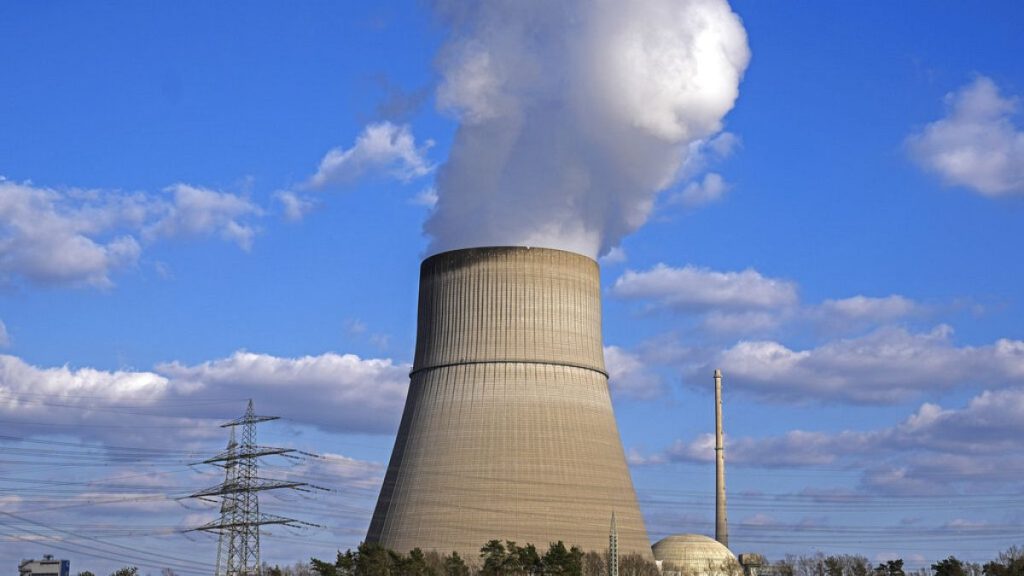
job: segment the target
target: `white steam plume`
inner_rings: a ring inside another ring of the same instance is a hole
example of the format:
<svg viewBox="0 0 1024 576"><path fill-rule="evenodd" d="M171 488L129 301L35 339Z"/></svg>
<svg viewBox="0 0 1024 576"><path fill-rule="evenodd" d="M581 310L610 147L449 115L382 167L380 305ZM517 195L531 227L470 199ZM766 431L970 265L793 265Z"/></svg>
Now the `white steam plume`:
<svg viewBox="0 0 1024 576"><path fill-rule="evenodd" d="M441 1L435 6L452 31L438 58L443 79L437 94L439 106L454 112L461 121L451 151L437 178L438 204L424 228L432 238L430 252L483 245L524 245L562 248L595 257L606 252L647 221L658 193L675 182L690 145L720 131L722 117L733 107L750 54L744 28L725 0L497 0L486 3Z"/></svg>

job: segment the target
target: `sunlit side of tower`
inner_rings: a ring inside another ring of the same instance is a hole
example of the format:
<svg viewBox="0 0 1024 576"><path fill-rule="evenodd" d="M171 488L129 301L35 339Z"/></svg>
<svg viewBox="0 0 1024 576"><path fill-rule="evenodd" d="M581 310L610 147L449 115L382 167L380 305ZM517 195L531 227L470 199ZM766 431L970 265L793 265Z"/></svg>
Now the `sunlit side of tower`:
<svg viewBox="0 0 1024 576"><path fill-rule="evenodd" d="M722 415L722 373L717 368L714 373L715 393L715 441L716 463L716 516L715 539L728 549L728 526L726 508L725 467Z"/></svg>
<svg viewBox="0 0 1024 576"><path fill-rule="evenodd" d="M389 467L366 539L403 552L415 548L457 551L465 557L476 557L482 544L493 538L545 545L559 539L587 550L604 551L608 544L608 518L615 512L619 551L651 557L651 550L627 467L610 400L602 346L599 276L596 262L579 254L549 249L504 247L464 249L438 254L425 260L421 269L417 345L409 392Z"/></svg>

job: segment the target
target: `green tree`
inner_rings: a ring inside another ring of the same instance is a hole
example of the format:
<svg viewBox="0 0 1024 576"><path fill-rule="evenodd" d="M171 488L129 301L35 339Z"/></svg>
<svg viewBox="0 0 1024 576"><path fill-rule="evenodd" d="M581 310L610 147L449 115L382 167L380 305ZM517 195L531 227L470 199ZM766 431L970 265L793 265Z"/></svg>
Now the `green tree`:
<svg viewBox="0 0 1024 576"><path fill-rule="evenodd" d="M469 569L463 560L457 552L452 552L451 556L446 557L444 561L445 573L446 576L469 576Z"/></svg>
<svg viewBox="0 0 1024 576"><path fill-rule="evenodd" d="M502 574L507 560L507 554L506 549L500 540L493 539L487 542L480 550L480 558L483 563L481 570L482 576L495 576Z"/></svg>
<svg viewBox="0 0 1024 576"><path fill-rule="evenodd" d="M110 575L112 576L138 576L138 568L134 566L126 566L117 570Z"/></svg>
<svg viewBox="0 0 1024 576"><path fill-rule="evenodd" d="M562 540L551 544L548 550L545 554L542 561L545 574L555 575L578 576L582 576L583 570L583 552L577 547L567 548Z"/></svg>
<svg viewBox="0 0 1024 576"><path fill-rule="evenodd" d="M414 548L407 556L403 556L397 553L392 552L392 562L397 572L403 576L436 576L435 572L429 567L424 554L420 548Z"/></svg>
<svg viewBox="0 0 1024 576"><path fill-rule="evenodd" d="M370 543L364 542L359 545L355 560L354 573L360 576L391 576L393 565L392 556L392 552L377 543Z"/></svg>
<svg viewBox="0 0 1024 576"><path fill-rule="evenodd" d="M320 576L338 576L337 566L328 562L323 561L316 558L310 558L310 564L313 571ZM274 571L269 576L281 576L282 572L279 567L275 567Z"/></svg>
<svg viewBox="0 0 1024 576"><path fill-rule="evenodd" d="M339 550L338 552L335 564L338 576L355 576L358 557L358 551L353 551L349 549L343 553Z"/></svg>
<svg viewBox="0 0 1024 576"><path fill-rule="evenodd" d="M505 564L501 567L502 574L526 574L526 569L524 563L526 555L526 550L522 548L512 540L505 540Z"/></svg>
<svg viewBox="0 0 1024 576"><path fill-rule="evenodd" d="M90 571L82 571L77 573L77 576L96 576Z"/></svg>
<svg viewBox="0 0 1024 576"><path fill-rule="evenodd" d="M931 569L935 572L935 576L966 576L963 563L954 556L950 555L949 557L931 565Z"/></svg>
<svg viewBox="0 0 1024 576"><path fill-rule="evenodd" d="M541 557L534 544L528 543L525 547L520 547L516 550L519 562L521 573L526 574L543 574L544 568Z"/></svg>
<svg viewBox="0 0 1024 576"><path fill-rule="evenodd" d="M870 565L866 557L860 556L851 556L849 565L850 567L850 572L852 576L868 576L870 569Z"/></svg>
<svg viewBox="0 0 1024 576"><path fill-rule="evenodd" d="M834 556L827 556L824 561L824 568L826 576L844 576L843 563L841 558Z"/></svg>

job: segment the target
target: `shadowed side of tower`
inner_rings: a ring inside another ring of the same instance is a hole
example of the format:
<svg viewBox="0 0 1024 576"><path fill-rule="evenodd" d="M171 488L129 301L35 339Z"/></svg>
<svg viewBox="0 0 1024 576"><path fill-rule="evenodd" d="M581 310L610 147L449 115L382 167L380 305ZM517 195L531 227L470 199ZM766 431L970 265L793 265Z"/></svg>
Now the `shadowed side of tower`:
<svg viewBox="0 0 1024 576"><path fill-rule="evenodd" d="M616 513L619 550L651 557L651 550L627 467L610 400L602 348L600 292L597 263L583 256L558 250L506 247L465 249L438 254L425 260L421 269L417 347L409 391L395 446L366 540L395 549L453 550L473 559L487 540L498 538L544 546L559 539L587 550L604 551L608 545L608 519Z"/></svg>

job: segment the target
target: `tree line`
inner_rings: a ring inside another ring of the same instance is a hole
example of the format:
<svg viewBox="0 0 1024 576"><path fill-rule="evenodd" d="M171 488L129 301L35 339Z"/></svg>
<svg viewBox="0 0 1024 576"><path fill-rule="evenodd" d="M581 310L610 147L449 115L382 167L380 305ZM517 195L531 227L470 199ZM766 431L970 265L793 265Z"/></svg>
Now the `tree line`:
<svg viewBox="0 0 1024 576"><path fill-rule="evenodd" d="M363 543L355 550L339 551L334 563L312 558L309 563L299 562L291 566L262 565L262 576L608 576L608 554L568 547L561 541L550 544L543 554L532 543L521 546L513 541L491 540L481 547L479 557L464 559L458 553L442 554L435 551L424 552L417 548L405 555L372 543ZM901 558L873 565L866 556L845 554L787 555L782 559L758 568L754 576L1024 576L1024 549L1014 546L984 564L961 561L952 555L925 568L907 571ZM637 554L624 554L619 557L619 576L659 576L658 566ZM113 572L109 576L140 576L136 566L126 566ZM171 569L161 569L161 576L177 576ZM76 576L95 576L91 571L81 571Z"/></svg>
<svg viewBox="0 0 1024 576"><path fill-rule="evenodd" d="M759 570L760 576L1024 576L1024 549L1014 546L998 554L997 558L983 564L962 561L951 555L944 559L931 564L929 568L905 571L903 559L893 559L874 565L864 556L844 554L836 555L790 555Z"/></svg>
<svg viewBox="0 0 1024 576"><path fill-rule="evenodd" d="M482 546L478 558L463 558L456 552L441 554L435 551L424 552L417 548L406 554L393 551L374 543L363 543L355 550L339 551L333 563L312 558L309 566L317 576L606 576L608 572L608 555L592 551L587 553L575 546L566 546L563 541L554 542L543 552L531 543L520 545L513 541L491 540ZM624 554L619 557L619 576L660 576L656 565L638 554ZM265 576L291 576L286 574L265 574Z"/></svg>

